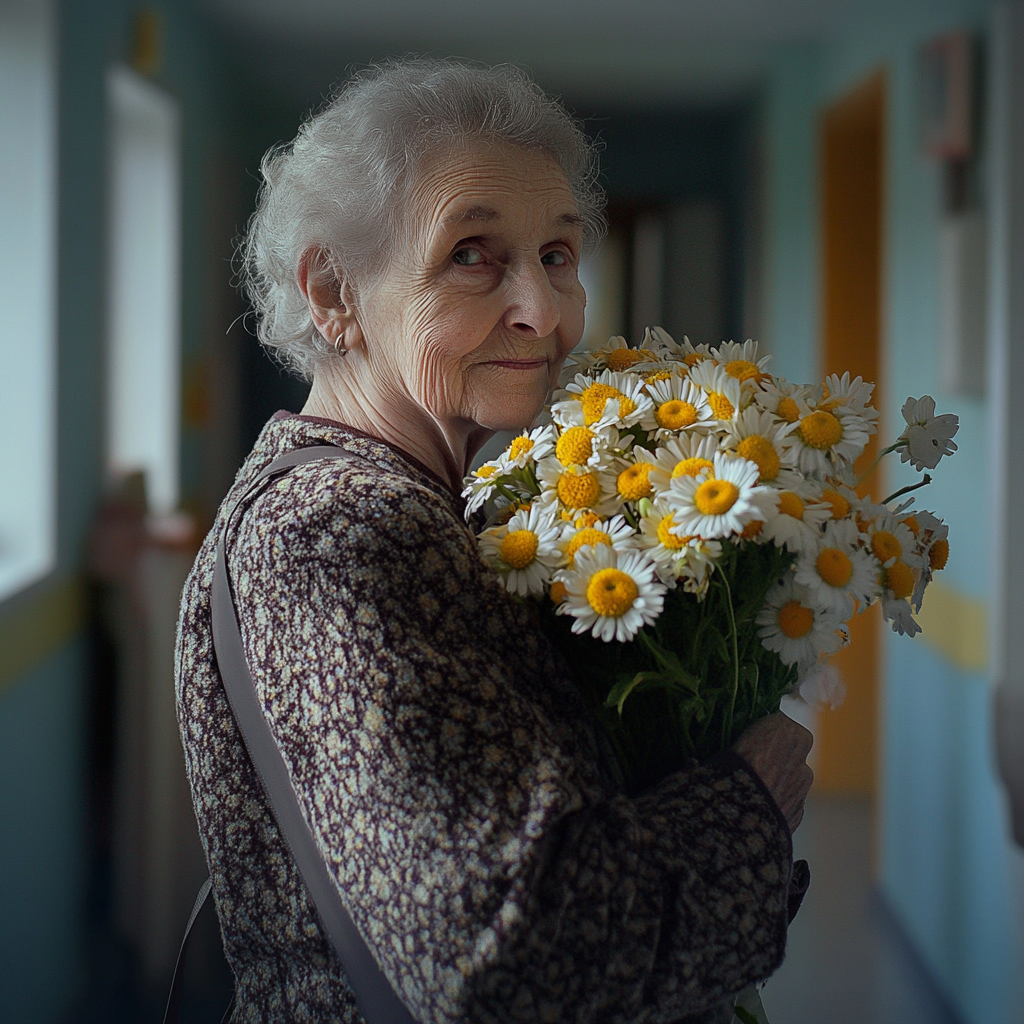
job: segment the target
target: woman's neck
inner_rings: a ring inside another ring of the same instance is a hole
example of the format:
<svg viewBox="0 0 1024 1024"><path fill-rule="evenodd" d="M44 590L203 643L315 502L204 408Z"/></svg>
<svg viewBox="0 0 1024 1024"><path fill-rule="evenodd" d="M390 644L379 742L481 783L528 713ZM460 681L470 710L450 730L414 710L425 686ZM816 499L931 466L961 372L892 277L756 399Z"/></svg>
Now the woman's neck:
<svg viewBox="0 0 1024 1024"><path fill-rule="evenodd" d="M468 423L465 429L440 422L406 396L383 393L377 387L371 395L359 383L359 374L326 368L315 372L313 384L301 414L340 422L387 442L414 457L458 492L473 457L493 432Z"/></svg>

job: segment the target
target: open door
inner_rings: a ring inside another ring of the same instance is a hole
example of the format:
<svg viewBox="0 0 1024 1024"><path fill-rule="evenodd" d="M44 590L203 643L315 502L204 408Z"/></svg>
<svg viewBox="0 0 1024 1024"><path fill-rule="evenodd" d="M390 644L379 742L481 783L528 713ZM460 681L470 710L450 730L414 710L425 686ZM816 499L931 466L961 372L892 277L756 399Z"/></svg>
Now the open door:
<svg viewBox="0 0 1024 1024"><path fill-rule="evenodd" d="M825 375L847 370L879 385L881 365L883 180L884 174L884 124L886 85L885 73L879 71L825 110L819 125L822 243L822 366ZM880 622L878 606L851 620L852 645L832 659L847 683L847 698L842 708L822 713L819 724L816 787L819 791L874 796L877 788ZM878 436L874 436L857 467L862 472L877 458ZM858 490L878 498L879 475L876 469ZM881 386L875 386L874 405L879 406Z"/></svg>

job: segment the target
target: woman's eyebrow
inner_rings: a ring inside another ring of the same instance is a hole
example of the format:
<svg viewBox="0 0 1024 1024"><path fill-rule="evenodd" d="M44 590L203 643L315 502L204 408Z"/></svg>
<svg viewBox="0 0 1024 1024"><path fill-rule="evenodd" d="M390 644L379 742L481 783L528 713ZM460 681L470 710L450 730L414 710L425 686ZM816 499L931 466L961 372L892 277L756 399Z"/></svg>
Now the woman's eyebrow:
<svg viewBox="0 0 1024 1024"><path fill-rule="evenodd" d="M501 214L495 209L485 206L477 205L460 212L450 215L444 219L444 224L449 227L466 221L489 221L501 218Z"/></svg>

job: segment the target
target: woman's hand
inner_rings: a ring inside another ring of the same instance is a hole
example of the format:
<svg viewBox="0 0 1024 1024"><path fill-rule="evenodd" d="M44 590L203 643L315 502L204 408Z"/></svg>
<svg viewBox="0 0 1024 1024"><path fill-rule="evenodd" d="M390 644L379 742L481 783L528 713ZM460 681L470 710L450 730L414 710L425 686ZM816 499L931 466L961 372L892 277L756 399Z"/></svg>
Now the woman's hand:
<svg viewBox="0 0 1024 1024"><path fill-rule="evenodd" d="M792 833L798 827L803 817L805 801L813 780L813 772L806 762L814 737L807 729L780 712L759 720L745 730L732 749L744 759L760 777L780 808Z"/></svg>

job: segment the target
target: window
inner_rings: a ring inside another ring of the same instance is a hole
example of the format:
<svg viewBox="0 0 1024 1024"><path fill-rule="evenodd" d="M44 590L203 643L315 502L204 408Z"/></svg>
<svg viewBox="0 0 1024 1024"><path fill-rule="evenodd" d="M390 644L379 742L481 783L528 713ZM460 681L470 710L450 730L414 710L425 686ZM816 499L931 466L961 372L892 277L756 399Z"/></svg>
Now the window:
<svg viewBox="0 0 1024 1024"><path fill-rule="evenodd" d="M113 473L144 471L150 508L159 514L173 511L179 500L180 352L180 200L179 109L174 99L148 80L124 67L113 67L107 77L109 148L109 257L107 420L107 465Z"/></svg>
<svg viewBox="0 0 1024 1024"><path fill-rule="evenodd" d="M55 560L56 390L55 360L56 312L56 114L54 5L48 0L6 0L0 7L0 178L0 506L0 600L49 572Z"/></svg>

